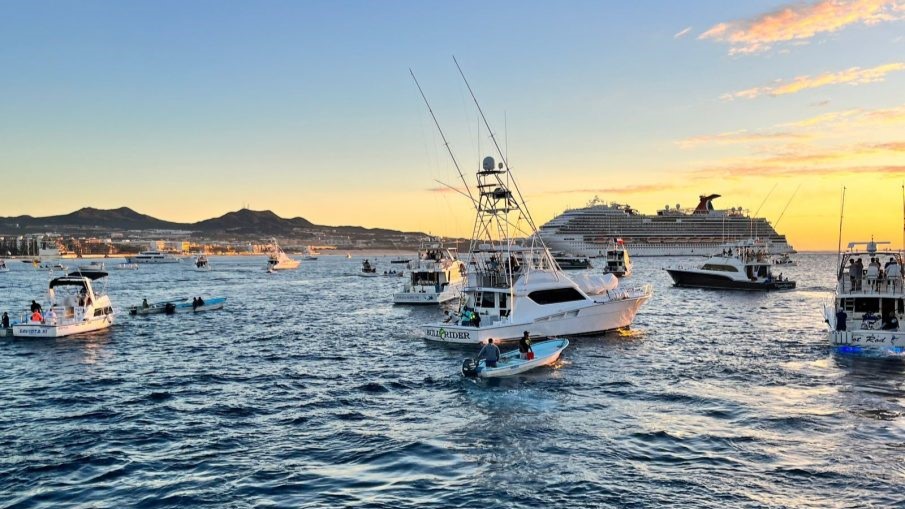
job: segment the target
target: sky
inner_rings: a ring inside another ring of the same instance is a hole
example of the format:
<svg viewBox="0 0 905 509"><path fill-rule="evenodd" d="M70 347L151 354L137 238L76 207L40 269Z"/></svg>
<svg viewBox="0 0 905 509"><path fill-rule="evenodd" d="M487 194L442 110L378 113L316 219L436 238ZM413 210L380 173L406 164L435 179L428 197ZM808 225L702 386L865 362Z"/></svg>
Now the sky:
<svg viewBox="0 0 905 509"><path fill-rule="evenodd" d="M0 2L0 216L61 214L83 207L127 207L170 221L197 221L246 206L328 225L363 225L468 237L474 216L470 203L443 184L462 185L408 70L418 77L470 185L483 155L497 155L451 57L457 57L519 182L535 221L542 224L567 208L582 206L595 196L651 213L667 204L693 208L700 194L718 193L717 208L741 207L772 220L798 250L836 249L842 188L847 187L842 241L874 238L902 242L903 229L902 183L905 179L905 0L613 2L441 1L15 1Z"/></svg>

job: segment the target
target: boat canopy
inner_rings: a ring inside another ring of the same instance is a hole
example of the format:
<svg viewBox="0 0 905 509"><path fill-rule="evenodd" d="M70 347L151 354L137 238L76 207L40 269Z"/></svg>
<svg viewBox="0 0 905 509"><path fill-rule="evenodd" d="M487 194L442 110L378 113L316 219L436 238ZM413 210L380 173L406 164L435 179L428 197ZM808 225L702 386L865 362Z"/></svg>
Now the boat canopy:
<svg viewBox="0 0 905 509"><path fill-rule="evenodd" d="M72 271L67 277L84 277L89 279L93 281L108 276L107 271L91 270Z"/></svg>

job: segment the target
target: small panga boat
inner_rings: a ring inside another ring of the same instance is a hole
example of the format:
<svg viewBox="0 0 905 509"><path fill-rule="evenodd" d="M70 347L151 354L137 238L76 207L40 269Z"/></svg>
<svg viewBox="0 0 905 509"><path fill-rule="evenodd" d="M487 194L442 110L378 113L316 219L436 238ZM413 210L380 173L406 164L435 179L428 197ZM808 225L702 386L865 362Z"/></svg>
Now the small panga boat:
<svg viewBox="0 0 905 509"><path fill-rule="evenodd" d="M484 359L476 362L473 358L468 358L463 361L462 370L463 375L470 377L488 378L513 376L543 366L551 365L559 359L564 349L568 347L569 343L568 339L562 338L556 338L531 344L534 358L529 360L521 359L520 353L517 349L502 354L497 366L492 368L486 367Z"/></svg>

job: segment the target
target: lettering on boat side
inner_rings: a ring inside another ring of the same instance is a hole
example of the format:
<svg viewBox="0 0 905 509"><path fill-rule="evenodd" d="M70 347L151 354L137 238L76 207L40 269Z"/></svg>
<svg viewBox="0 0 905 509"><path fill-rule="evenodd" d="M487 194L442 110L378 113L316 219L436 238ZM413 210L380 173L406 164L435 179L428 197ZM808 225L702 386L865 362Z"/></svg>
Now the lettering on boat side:
<svg viewBox="0 0 905 509"><path fill-rule="evenodd" d="M438 329L427 329L427 335L431 337L436 337L440 339L445 339L449 340L456 339L470 339L470 332L466 331L448 331L443 328Z"/></svg>

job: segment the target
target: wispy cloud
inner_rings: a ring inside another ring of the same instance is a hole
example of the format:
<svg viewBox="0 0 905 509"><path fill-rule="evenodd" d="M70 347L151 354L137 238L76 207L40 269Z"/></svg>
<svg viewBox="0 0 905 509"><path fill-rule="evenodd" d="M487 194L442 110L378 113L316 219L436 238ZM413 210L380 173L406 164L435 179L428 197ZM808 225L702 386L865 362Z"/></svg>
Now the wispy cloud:
<svg viewBox="0 0 905 509"><path fill-rule="evenodd" d="M792 42L802 43L822 33L831 33L853 24L872 24L899 19L905 16L905 10L898 0L822 0L812 3L787 5L773 11L748 19L736 20L715 25L700 35L699 39L726 43L730 45L729 55L761 53L770 49L776 44Z"/></svg>
<svg viewBox="0 0 905 509"><path fill-rule="evenodd" d="M710 135L702 135L685 138L676 142L679 147L687 149L710 144L722 145L773 142L781 142L800 141L811 138L811 135L803 133L779 132L752 132L745 130L740 130Z"/></svg>
<svg viewBox="0 0 905 509"><path fill-rule="evenodd" d="M778 125L781 128L802 128L840 126L881 126L905 123L905 104L897 107L876 109L851 109L825 113L802 120Z"/></svg>
<svg viewBox="0 0 905 509"><path fill-rule="evenodd" d="M858 85L883 81L886 75L893 72L905 70L905 63L898 62L865 69L854 67L842 71L825 73L815 76L799 76L790 81L777 80L774 84L747 89L722 95L722 99L730 100L737 99L751 99L765 95L774 96L793 94L804 90L839 84Z"/></svg>
<svg viewBox="0 0 905 509"><path fill-rule="evenodd" d="M670 184L659 183L657 184L639 184L620 187L584 188L569 189L552 191L547 192L543 194L640 194L671 189L677 186Z"/></svg>
<svg viewBox="0 0 905 509"><path fill-rule="evenodd" d="M689 26L674 34L673 38L675 39L679 39L687 35L691 31L692 27L690 26Z"/></svg>

